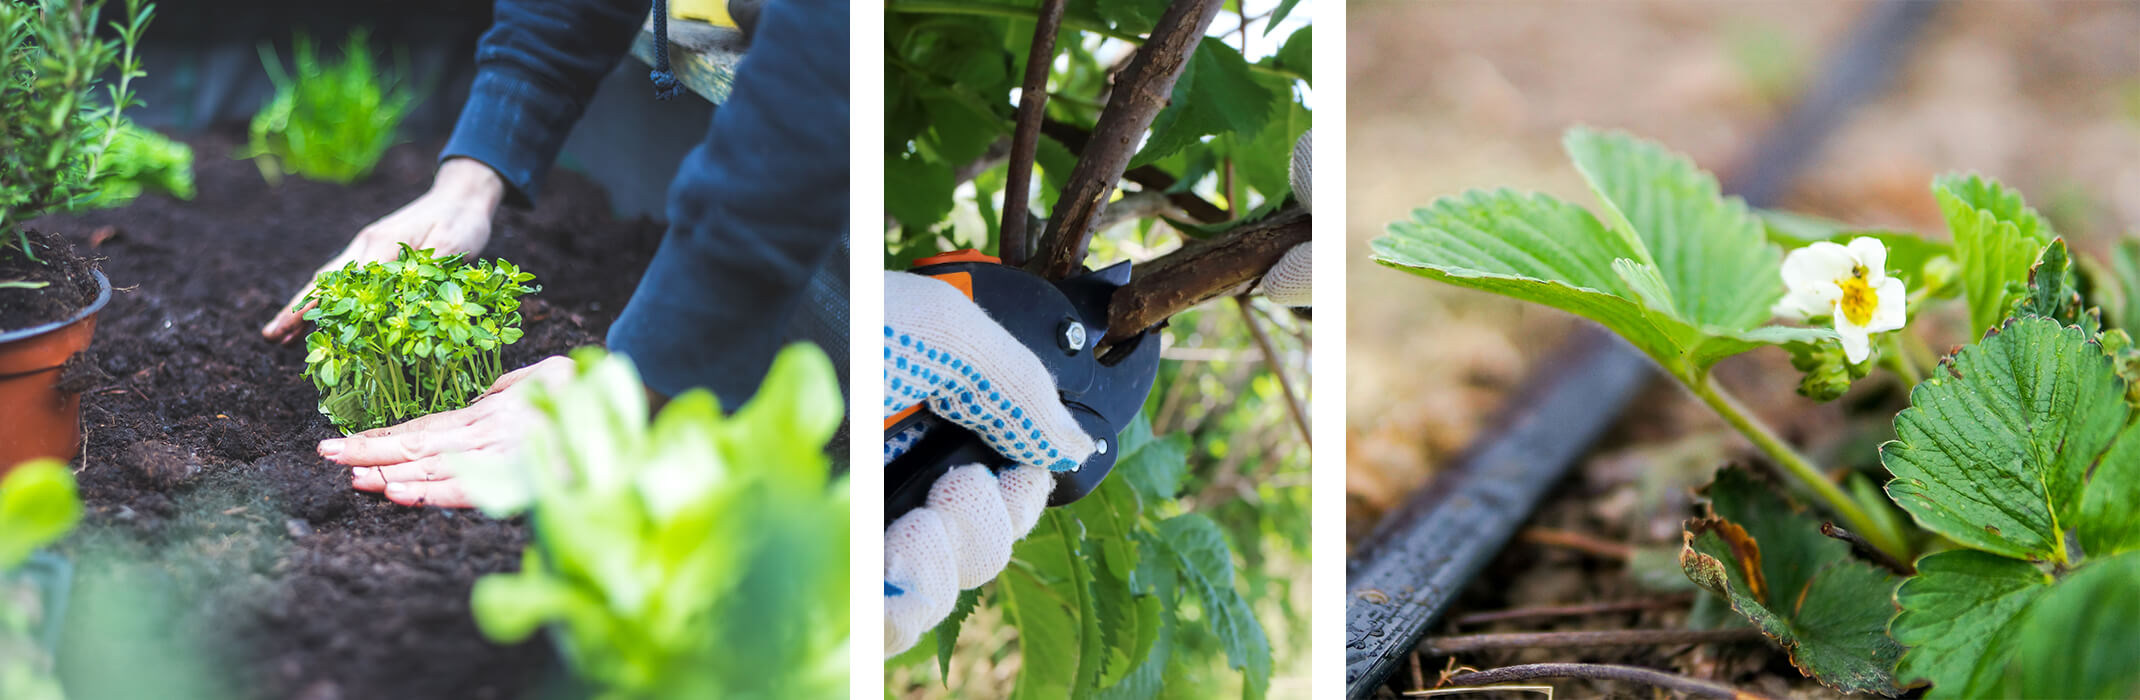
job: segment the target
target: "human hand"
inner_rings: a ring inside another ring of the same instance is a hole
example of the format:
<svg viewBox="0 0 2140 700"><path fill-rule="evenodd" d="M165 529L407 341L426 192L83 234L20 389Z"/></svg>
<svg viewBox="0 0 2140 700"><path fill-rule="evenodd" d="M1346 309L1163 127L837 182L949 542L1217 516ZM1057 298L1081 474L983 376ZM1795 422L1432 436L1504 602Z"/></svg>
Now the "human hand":
<svg viewBox="0 0 2140 700"><path fill-rule="evenodd" d="M570 380L574 375L574 362L567 356L555 356L499 376L490 389L467 407L420 417L401 424L320 442L318 454L336 463L352 467L352 486L360 491L381 492L391 501L404 505L464 508L472 506L455 474L449 455L472 453L504 453L518 448L524 435L542 425L542 417L523 397L529 386Z"/></svg>
<svg viewBox="0 0 2140 700"><path fill-rule="evenodd" d="M888 653L902 652L950 613L960 590L976 587L994 578L1009 562L1012 545L1033 527L1054 484L1050 470L1072 470L1089 458L1098 445L1061 403L1052 376L1037 357L959 291L942 280L894 271L885 277L885 417L922 402L936 415L974 431L998 452L1021 463L998 474L979 464L955 468L932 485L924 505L907 513L885 530L885 630ZM886 462L904 448L889 446Z"/></svg>
<svg viewBox="0 0 2140 700"><path fill-rule="evenodd" d="M304 313L314 305L305 300L319 274L356 262L383 262L396 258L401 242L417 249L434 248L441 254L474 254L483 248L491 234L491 220L504 194L504 181L492 170L481 162L466 158L450 158L441 165L431 188L417 199L362 229L344 250L312 274L301 289L260 331L267 340L288 343L300 334Z"/></svg>

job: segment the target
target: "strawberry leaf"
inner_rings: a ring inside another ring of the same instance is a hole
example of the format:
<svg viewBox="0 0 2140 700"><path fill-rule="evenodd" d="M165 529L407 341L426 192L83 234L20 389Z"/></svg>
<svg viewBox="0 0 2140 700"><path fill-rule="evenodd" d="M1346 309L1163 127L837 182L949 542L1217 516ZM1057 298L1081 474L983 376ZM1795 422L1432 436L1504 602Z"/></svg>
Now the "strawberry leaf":
<svg viewBox="0 0 2140 700"><path fill-rule="evenodd" d="M1820 520L1802 512L1742 468L1723 469L1708 489L1710 516L1688 521L1680 563L1692 581L1729 601L1732 608L1786 650L1796 668L1839 692L1896 693L1890 670L1903 649L1884 633L1894 609L1890 599L1899 578L1853 557L1847 544L1820 534Z"/></svg>

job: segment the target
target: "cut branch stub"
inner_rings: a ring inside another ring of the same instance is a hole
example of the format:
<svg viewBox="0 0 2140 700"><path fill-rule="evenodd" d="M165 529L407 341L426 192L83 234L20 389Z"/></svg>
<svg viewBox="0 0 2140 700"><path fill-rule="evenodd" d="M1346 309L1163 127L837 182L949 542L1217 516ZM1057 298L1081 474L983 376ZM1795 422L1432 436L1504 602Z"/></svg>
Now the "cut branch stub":
<svg viewBox="0 0 2140 700"><path fill-rule="evenodd" d="M1065 279L1079 270L1099 216L1158 112L1168 103L1172 90L1204 34L1223 4L1222 0L1175 0L1160 18L1155 29L1122 74L1094 128L1092 138L1060 194L1038 252L1026 268L1048 279Z"/></svg>
<svg viewBox="0 0 2140 700"><path fill-rule="evenodd" d="M1110 303L1108 334L1101 344L1109 344L1130 337L1196 305L1231 292L1260 277L1294 246L1310 241L1312 215L1296 208L1288 208L1261 220L1200 241L1196 241L1138 267L1131 282L1115 292Z"/></svg>

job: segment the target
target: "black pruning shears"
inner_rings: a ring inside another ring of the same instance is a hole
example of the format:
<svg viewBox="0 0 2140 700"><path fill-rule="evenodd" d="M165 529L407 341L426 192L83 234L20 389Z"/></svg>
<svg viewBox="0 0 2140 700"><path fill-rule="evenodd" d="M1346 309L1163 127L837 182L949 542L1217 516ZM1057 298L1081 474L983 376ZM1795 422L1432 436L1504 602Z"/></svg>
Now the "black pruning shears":
<svg viewBox="0 0 2140 700"><path fill-rule="evenodd" d="M1161 341L1151 328L1109 347L1103 356L1093 346L1107 335L1108 306L1115 291L1130 281L1131 266L1127 261L1054 282L971 249L920 259L909 272L942 279L963 292L1043 362L1056 381L1059 400L1095 440L1099 449L1075 470L1056 472L1047 506L1064 506L1092 492L1110 473L1118 457L1116 437L1140 411L1156 379ZM885 440L912 441L912 446L886 465L886 525L925 503L930 486L953 467L979 463L999 472L1017 463L997 453L977 434L937 416L919 404L885 420Z"/></svg>

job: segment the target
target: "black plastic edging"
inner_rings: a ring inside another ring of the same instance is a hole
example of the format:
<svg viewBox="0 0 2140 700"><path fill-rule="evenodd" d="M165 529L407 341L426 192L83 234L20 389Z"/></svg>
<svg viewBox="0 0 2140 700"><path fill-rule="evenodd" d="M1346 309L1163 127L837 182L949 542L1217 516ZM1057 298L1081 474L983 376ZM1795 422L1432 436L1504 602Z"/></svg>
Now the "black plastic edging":
<svg viewBox="0 0 2140 700"><path fill-rule="evenodd" d="M1347 560L1346 665L1347 698L1366 699L1397 669L1468 583L1498 553L1551 487L1611 424L1655 370L1647 358L1609 333L1591 326L1568 343L1539 374L1528 379L1495 424L1503 427L1471 445L1439 478L1385 518ZM1885 0L1872 8L1794 108L1759 141L1753 156L1723 187L1757 207L1773 203L1852 107L1870 98L1886 83L1939 3L1929 0Z"/></svg>

